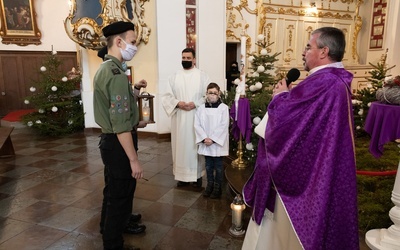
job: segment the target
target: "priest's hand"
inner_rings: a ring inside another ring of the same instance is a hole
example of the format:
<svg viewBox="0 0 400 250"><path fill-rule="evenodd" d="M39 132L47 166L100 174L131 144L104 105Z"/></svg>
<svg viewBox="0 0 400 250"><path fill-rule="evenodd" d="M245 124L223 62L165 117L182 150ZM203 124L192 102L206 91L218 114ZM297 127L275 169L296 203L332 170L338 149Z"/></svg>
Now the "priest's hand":
<svg viewBox="0 0 400 250"><path fill-rule="evenodd" d="M283 92L288 92L288 88L286 83L286 79L283 79L279 81L275 86L273 90L273 97Z"/></svg>
<svg viewBox="0 0 400 250"><path fill-rule="evenodd" d="M196 107L194 103L195 102L188 102L190 103L186 103L187 107L188 112L189 111L195 109Z"/></svg>
<svg viewBox="0 0 400 250"><path fill-rule="evenodd" d="M185 102L181 101L177 104L177 108L178 108L182 110L189 111L196 108L195 104L192 102L187 103Z"/></svg>

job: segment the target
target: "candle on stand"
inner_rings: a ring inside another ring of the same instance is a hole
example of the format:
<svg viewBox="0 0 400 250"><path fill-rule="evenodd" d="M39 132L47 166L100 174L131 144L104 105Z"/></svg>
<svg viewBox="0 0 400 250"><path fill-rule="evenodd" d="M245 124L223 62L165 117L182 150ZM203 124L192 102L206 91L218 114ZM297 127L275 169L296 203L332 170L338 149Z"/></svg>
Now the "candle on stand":
<svg viewBox="0 0 400 250"><path fill-rule="evenodd" d="M245 31L243 31L243 33L241 37L241 75L241 83L240 83L242 86L241 90L240 95L245 95L245 85L246 81L245 77L246 71L245 73L246 59L246 44L247 38L245 34Z"/></svg>
<svg viewBox="0 0 400 250"><path fill-rule="evenodd" d="M148 105L147 104L146 102L142 110L142 112L143 121L149 121L150 117L150 109Z"/></svg>
<svg viewBox="0 0 400 250"><path fill-rule="evenodd" d="M232 225L230 229L229 228L229 233L234 236L242 236L245 232L246 231L242 228L243 226L243 211L244 211L246 207L244 204L242 196L238 193L231 204L232 216Z"/></svg>

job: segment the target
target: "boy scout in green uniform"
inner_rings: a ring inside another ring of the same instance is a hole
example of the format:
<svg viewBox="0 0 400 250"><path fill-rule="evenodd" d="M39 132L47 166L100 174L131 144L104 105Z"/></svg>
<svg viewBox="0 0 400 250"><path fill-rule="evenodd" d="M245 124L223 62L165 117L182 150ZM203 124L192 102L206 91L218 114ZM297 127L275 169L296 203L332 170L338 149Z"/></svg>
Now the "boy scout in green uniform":
<svg viewBox="0 0 400 250"><path fill-rule="evenodd" d="M122 233L135 233L144 231L145 226L136 224L134 228L127 227L132 211L133 196L136 186L136 179L143 179L143 170L140 165L134 145L134 128L138 123L139 118L138 109L131 86L122 66L122 61L130 61L136 53L136 36L133 23L120 21L109 25L103 28L103 33L107 40L108 54L98 70L94 78L94 115L96 123L101 127L102 132L99 146L104 166L105 186L103 192L103 202L100 223L104 249L127 249L124 245ZM132 247L128 249L138 249Z"/></svg>

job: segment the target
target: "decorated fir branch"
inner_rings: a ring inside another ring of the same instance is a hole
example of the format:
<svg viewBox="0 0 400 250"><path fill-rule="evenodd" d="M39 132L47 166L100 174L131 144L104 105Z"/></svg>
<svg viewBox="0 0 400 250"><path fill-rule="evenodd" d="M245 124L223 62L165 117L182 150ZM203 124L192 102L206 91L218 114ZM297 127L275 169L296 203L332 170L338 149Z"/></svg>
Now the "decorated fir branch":
<svg viewBox="0 0 400 250"><path fill-rule="evenodd" d="M371 102L377 101L376 95L378 90L382 88L386 78L392 76L388 72L396 66L387 67L386 61L388 50L386 50L386 53L382 55L381 60L376 64L368 63L374 68L368 72L370 76L366 78L369 82L366 88L360 89L356 93L353 97L353 111L355 127L356 128L355 135L358 137L367 135L364 129L364 125L368 112Z"/></svg>
<svg viewBox="0 0 400 250"><path fill-rule="evenodd" d="M51 52L46 58L40 68L40 75L39 80L34 81L30 89L31 95L25 98L24 103L33 107L36 111L22 117L23 123L39 132L39 134L53 136L57 136L69 134L83 129L84 125L84 115L80 92L81 74L74 68L66 74L59 69L62 63L58 58L56 52Z"/></svg>
<svg viewBox="0 0 400 250"><path fill-rule="evenodd" d="M271 74L274 73L274 63L278 61L277 57L280 53L269 54L269 47L273 43L266 43L264 35L261 34L257 36L257 42L255 43L258 47L257 52L254 52L247 57L248 62L246 78L246 98L248 98L250 103L250 112L253 125L252 128L251 142L245 145L245 149L243 152L243 156L250 166L254 165L255 161L259 136L254 131L255 126L259 123L267 111L267 107L272 98L272 90L273 86L276 82L276 78ZM226 93L222 97L223 102L230 106L232 105L236 93L233 89L231 92ZM231 134L230 139L230 148L231 152L237 152L238 143ZM240 80L236 79L234 84L238 84Z"/></svg>

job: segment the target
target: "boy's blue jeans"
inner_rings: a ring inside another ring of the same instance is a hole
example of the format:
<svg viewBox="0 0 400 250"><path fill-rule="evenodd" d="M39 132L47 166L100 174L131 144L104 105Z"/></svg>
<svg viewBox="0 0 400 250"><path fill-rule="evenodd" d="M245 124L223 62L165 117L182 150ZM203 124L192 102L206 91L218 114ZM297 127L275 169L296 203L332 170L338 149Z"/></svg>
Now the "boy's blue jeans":
<svg viewBox="0 0 400 250"><path fill-rule="evenodd" d="M222 184L223 174L223 157L217 157L205 156L206 166L207 181L208 183L210 182L214 183L214 182L221 185ZM214 169L215 171L215 178L214 175Z"/></svg>

